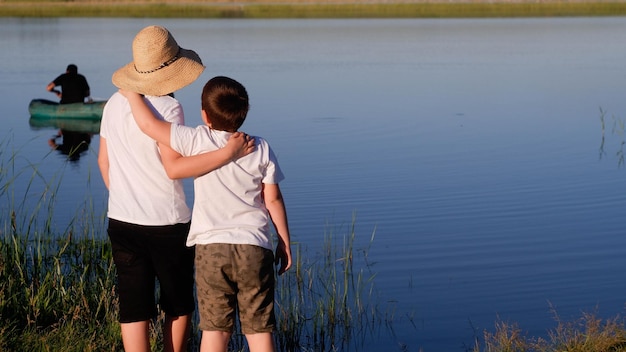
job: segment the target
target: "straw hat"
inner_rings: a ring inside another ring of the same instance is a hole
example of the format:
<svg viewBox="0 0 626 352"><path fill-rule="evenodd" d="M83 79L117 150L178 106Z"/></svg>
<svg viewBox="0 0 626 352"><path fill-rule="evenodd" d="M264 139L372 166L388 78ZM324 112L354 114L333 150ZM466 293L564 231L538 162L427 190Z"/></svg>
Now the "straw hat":
<svg viewBox="0 0 626 352"><path fill-rule="evenodd" d="M190 84L198 78L205 68L202 63L200 58L194 51L181 48L167 29L159 26L150 26L141 30L134 39L132 44L133 56L133 61L117 70L112 77L112 82L116 87L146 95L160 96L172 93Z"/></svg>

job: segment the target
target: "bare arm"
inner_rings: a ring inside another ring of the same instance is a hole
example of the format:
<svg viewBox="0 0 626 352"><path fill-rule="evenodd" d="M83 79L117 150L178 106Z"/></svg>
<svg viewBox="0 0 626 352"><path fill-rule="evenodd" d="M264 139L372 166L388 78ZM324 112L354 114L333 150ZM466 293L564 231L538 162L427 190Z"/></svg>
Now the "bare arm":
<svg viewBox="0 0 626 352"><path fill-rule="evenodd" d="M265 204L275 229L276 229L279 243L277 245L275 257L275 265L280 263L280 267L278 273L280 275L287 271L292 266L292 256L290 246L290 235L288 225L286 210L281 192L278 184L263 184L263 195Z"/></svg>
<svg viewBox="0 0 626 352"><path fill-rule="evenodd" d="M251 153L254 149L254 141L241 133L237 133L232 136L225 147L217 150L192 156L182 156L171 149L170 133L171 127L171 123L158 119L145 102L142 96L137 93L121 90L119 92L128 99L134 119L141 130L150 137L156 140L159 144L163 163L168 177L175 179L200 176L212 171L228 163L233 160Z"/></svg>
<svg viewBox="0 0 626 352"><path fill-rule="evenodd" d="M210 172L220 167L237 158L232 156L232 151L228 149L228 144L226 147L210 152L189 156L182 156L168 146L163 144L159 144L161 157L167 176L171 179L177 179L200 176ZM242 145L242 147L254 149L254 144L251 138L252 144L250 147L246 147L245 137L243 133L239 133L237 136L233 135L228 142L229 144L234 143Z"/></svg>
<svg viewBox="0 0 626 352"><path fill-rule="evenodd" d="M100 144L98 158L98 163L101 174L106 187L109 188L109 163L107 147L106 140L104 137L100 136Z"/></svg>
<svg viewBox="0 0 626 352"><path fill-rule="evenodd" d="M126 97L129 102L133 116L141 131L162 145L171 146L170 139L171 123L159 119L155 116L152 111L145 102L143 96L137 93L120 90L120 93Z"/></svg>
<svg viewBox="0 0 626 352"><path fill-rule="evenodd" d="M56 86L54 82L52 82L48 84L46 88L47 90L47 91L55 93L60 99L61 97L61 91L55 89Z"/></svg>
<svg viewBox="0 0 626 352"><path fill-rule="evenodd" d="M198 169L210 167L212 165L201 165L207 161L214 161L201 155L185 158L178 153L165 145L160 145L160 150L161 158L168 176L173 179L191 177L197 176ZM103 180L108 190L109 187L109 163L106 139L100 135L100 147L98 155L98 163ZM217 161L215 161L213 165L217 165ZM212 167L215 169L221 165Z"/></svg>

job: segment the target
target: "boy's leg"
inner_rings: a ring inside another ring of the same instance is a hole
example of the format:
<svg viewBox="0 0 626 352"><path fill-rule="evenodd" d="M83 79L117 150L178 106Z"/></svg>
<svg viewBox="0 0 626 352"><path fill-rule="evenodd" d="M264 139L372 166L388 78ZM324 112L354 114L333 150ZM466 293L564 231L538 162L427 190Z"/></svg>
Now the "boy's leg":
<svg viewBox="0 0 626 352"><path fill-rule="evenodd" d="M226 352L233 329L236 315L235 311L236 303L236 292L235 283L229 278L235 275L231 261L230 253L232 245L226 244L211 244L207 245L196 245L195 261L196 273L196 283L199 317L200 315L199 327L202 331L202 336L200 352Z"/></svg>
<svg viewBox="0 0 626 352"><path fill-rule="evenodd" d="M219 331L203 331L201 341L200 352L226 352L227 350L229 340L231 336L231 332Z"/></svg>
<svg viewBox="0 0 626 352"><path fill-rule="evenodd" d="M150 352L149 331L149 321L138 321L140 322L126 323L121 323L121 333L125 352Z"/></svg>
<svg viewBox="0 0 626 352"><path fill-rule="evenodd" d="M265 333L245 334L249 346L250 352L275 352L275 348L273 338L273 334L269 332Z"/></svg>
<svg viewBox="0 0 626 352"><path fill-rule="evenodd" d="M165 320L165 324L163 328L164 344L164 352L183 352L187 350L187 346L190 329L191 314L187 314L189 315L173 317L166 314Z"/></svg>
<svg viewBox="0 0 626 352"><path fill-rule="evenodd" d="M165 321L163 326L164 352L175 352L186 351L187 347L190 329L191 315L195 308L194 291L194 249L186 246L185 242L189 228L189 223L151 228L151 250L152 260L159 282L161 307L165 314Z"/></svg>
<svg viewBox="0 0 626 352"><path fill-rule="evenodd" d="M235 245L233 256L238 268L238 306L242 331L245 335L251 352L274 352L273 330L276 324L274 310L274 256L271 250L251 245Z"/></svg>
<svg viewBox="0 0 626 352"><path fill-rule="evenodd" d="M154 286L155 278L150 261L144 254L144 227L115 220L109 219L108 233L111 242L113 258L115 263L117 274L117 286L119 297L119 317L124 348L128 352L150 352L149 330L150 322L155 315Z"/></svg>

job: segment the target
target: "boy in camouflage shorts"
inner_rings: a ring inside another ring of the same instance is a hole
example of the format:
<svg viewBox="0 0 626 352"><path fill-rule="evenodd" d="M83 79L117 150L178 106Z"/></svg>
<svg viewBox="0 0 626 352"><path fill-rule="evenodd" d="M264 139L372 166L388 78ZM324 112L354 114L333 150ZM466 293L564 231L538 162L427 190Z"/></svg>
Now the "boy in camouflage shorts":
<svg viewBox="0 0 626 352"><path fill-rule="evenodd" d="M260 137L254 137L255 151L193 181L195 195L191 225L187 245L196 247L196 284L202 334L201 352L226 351L234 326L237 309L241 326L252 352L275 351L272 333L275 328L274 299L274 265L280 263L279 275L289 269L292 263L289 232L285 207L278 183L284 178L274 154L268 143ZM236 132L245 120L249 107L247 91L238 81L225 77L216 77L208 81L202 92L202 117L205 124L194 128L173 124L156 119L142 97L136 93L121 91L129 100L135 120L143 132L159 142L169 146L185 157L221 148L231 135ZM269 224L271 220L279 238L275 257L272 249Z"/></svg>

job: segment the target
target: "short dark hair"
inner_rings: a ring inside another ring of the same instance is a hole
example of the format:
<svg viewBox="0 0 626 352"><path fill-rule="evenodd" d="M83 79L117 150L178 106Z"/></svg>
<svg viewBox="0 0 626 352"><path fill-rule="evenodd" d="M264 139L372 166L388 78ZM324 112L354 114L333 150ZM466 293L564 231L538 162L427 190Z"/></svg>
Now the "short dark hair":
<svg viewBox="0 0 626 352"><path fill-rule="evenodd" d="M67 67L67 72L76 74L78 71L78 69L76 65L74 64L69 64Z"/></svg>
<svg viewBox="0 0 626 352"><path fill-rule="evenodd" d="M244 86L240 83L230 78L222 76L218 76L211 79L205 84L202 94L202 109L205 111L209 118L213 129L231 132L237 131L244 122L249 110L249 100L247 92Z"/></svg>

